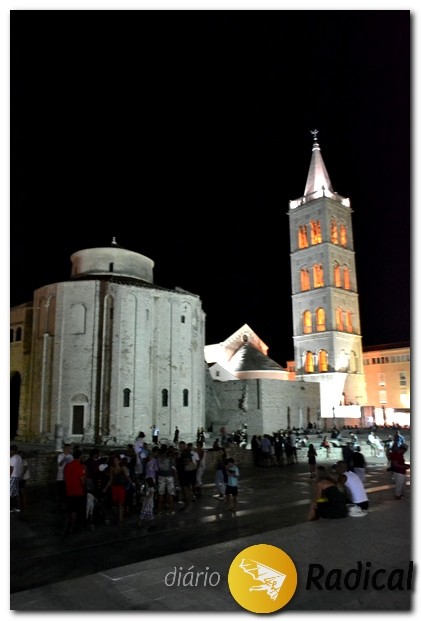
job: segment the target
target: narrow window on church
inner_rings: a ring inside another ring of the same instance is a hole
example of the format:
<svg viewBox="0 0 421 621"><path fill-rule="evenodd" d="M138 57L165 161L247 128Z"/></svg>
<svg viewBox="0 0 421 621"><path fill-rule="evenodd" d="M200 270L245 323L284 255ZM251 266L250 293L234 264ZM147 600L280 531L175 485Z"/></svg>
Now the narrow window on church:
<svg viewBox="0 0 421 621"><path fill-rule="evenodd" d="M341 308L339 306L336 310L336 329L342 331L343 331L343 313Z"/></svg>
<svg viewBox="0 0 421 621"><path fill-rule="evenodd" d="M328 359L327 352L324 350L320 350L318 364L320 373L321 372L327 372L328 370Z"/></svg>
<svg viewBox="0 0 421 621"><path fill-rule="evenodd" d="M14 333L13 329L10 329L10 342L13 343L14 341Z"/></svg>
<svg viewBox="0 0 421 621"><path fill-rule="evenodd" d="M109 272L113 272L114 270L114 263L112 262L110 263L109 264Z"/></svg>
<svg viewBox="0 0 421 621"><path fill-rule="evenodd" d="M350 310L347 310L345 314L346 327L346 331L348 332L352 332L352 314Z"/></svg>
<svg viewBox="0 0 421 621"><path fill-rule="evenodd" d="M317 332L325 331L326 329L325 314L325 310L322 308L318 308L316 311L316 328Z"/></svg>
<svg viewBox="0 0 421 621"><path fill-rule="evenodd" d="M312 318L310 310L306 310L303 315L303 332L304 334L308 334L312 332Z"/></svg>
<svg viewBox="0 0 421 621"><path fill-rule="evenodd" d="M184 324L186 319L184 315L182 315L181 318L181 323L182 323Z"/></svg>
<svg viewBox="0 0 421 621"><path fill-rule="evenodd" d="M186 407L189 405L189 391L186 389L184 389L183 392L183 406Z"/></svg>
<svg viewBox="0 0 421 621"><path fill-rule="evenodd" d="M338 244L339 242L338 233L338 229L337 224L335 219L332 219L331 224L331 242L335 244Z"/></svg>
<svg viewBox="0 0 421 621"><path fill-rule="evenodd" d="M168 407L168 391L167 389L163 389L161 394L162 398L162 407Z"/></svg>
<svg viewBox="0 0 421 621"><path fill-rule="evenodd" d="M321 221L317 221L311 220L310 224L311 228L311 244L313 245L317 244L322 243L321 227L320 222Z"/></svg>
<svg viewBox="0 0 421 621"><path fill-rule="evenodd" d="M73 406L72 429L72 434L77 435L83 435L84 410L84 405L75 405Z"/></svg>
<svg viewBox="0 0 421 621"><path fill-rule="evenodd" d="M336 262L335 261L334 268L334 280L335 286L340 288L341 286L341 270L340 265Z"/></svg>
<svg viewBox="0 0 421 621"><path fill-rule="evenodd" d="M346 247L347 245L347 233L346 228L344 224L343 223L340 227L340 242L341 246Z"/></svg>
<svg viewBox="0 0 421 621"><path fill-rule="evenodd" d="M349 372L352 373L357 373L358 371L358 359L356 353L353 351L350 352L349 363Z"/></svg>
<svg viewBox="0 0 421 621"><path fill-rule="evenodd" d="M123 391L123 407L129 407L130 405L130 389L126 388Z"/></svg>
<svg viewBox="0 0 421 621"><path fill-rule="evenodd" d="M310 290L310 276L309 272L307 268L302 268L300 273L301 281L301 289L302 291L306 291Z"/></svg>
<svg viewBox="0 0 421 621"><path fill-rule="evenodd" d="M314 360L313 353L311 352L306 352L305 357L305 371L309 373L313 373L314 371Z"/></svg>
<svg viewBox="0 0 421 621"><path fill-rule="evenodd" d="M301 225L300 227L299 225L298 236L298 244L300 249L305 248L307 248L309 244L308 245L307 229L306 225Z"/></svg>
<svg viewBox="0 0 421 621"><path fill-rule="evenodd" d="M348 267L344 266L343 270L344 280L344 287L346 290L350 290L351 289L350 280L350 271Z"/></svg>
<svg viewBox="0 0 421 621"><path fill-rule="evenodd" d="M314 287L316 288L325 286L324 285L323 268L322 264L315 264L313 268L313 273Z"/></svg>

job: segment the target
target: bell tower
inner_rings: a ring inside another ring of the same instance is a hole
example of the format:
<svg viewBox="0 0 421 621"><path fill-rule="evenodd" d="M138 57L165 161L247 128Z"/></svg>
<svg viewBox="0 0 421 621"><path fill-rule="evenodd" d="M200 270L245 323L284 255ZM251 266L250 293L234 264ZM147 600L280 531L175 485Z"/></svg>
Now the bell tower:
<svg viewBox="0 0 421 621"><path fill-rule="evenodd" d="M321 417L335 417L335 408L342 405L366 405L365 377L363 368L362 345L351 214L350 200L341 196L334 191L321 154L321 150L317 138L318 130L314 130L311 161L303 197L289 203L293 325L296 379L320 383Z"/></svg>

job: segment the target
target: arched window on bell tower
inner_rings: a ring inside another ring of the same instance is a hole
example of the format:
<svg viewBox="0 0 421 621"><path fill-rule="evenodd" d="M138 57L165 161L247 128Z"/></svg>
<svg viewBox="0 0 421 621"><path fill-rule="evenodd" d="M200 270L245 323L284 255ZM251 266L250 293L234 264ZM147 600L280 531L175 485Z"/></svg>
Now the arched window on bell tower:
<svg viewBox="0 0 421 621"><path fill-rule="evenodd" d="M345 313L346 332L352 333L353 330L352 325L352 314L350 310L348 310Z"/></svg>
<svg viewBox="0 0 421 621"><path fill-rule="evenodd" d="M320 221L311 220L310 224L311 228L311 244L314 245L322 243L322 238Z"/></svg>
<svg viewBox="0 0 421 621"><path fill-rule="evenodd" d="M309 351L308 350L305 354L305 372L309 373L313 373L314 371L314 360L313 353Z"/></svg>
<svg viewBox="0 0 421 621"><path fill-rule="evenodd" d="M303 332L304 334L308 334L312 332L312 316L310 311L306 310L303 314Z"/></svg>
<svg viewBox="0 0 421 621"><path fill-rule="evenodd" d="M334 283L336 287L340 288L341 286L341 269L340 265L336 262L335 261L334 268Z"/></svg>
<svg viewBox="0 0 421 621"><path fill-rule="evenodd" d="M336 330L343 331L343 313L342 308L338 307L336 310Z"/></svg>
<svg viewBox="0 0 421 621"><path fill-rule="evenodd" d="M325 286L324 285L323 267L322 264L315 264L313 267L313 275L314 287L316 288Z"/></svg>
<svg viewBox="0 0 421 621"><path fill-rule="evenodd" d="M347 232L346 228L344 224L341 224L340 229L340 244L342 247L346 247L347 245Z"/></svg>
<svg viewBox="0 0 421 621"><path fill-rule="evenodd" d="M350 290L351 289L350 280L350 271L348 267L344 265L343 270L344 283L344 287L346 290Z"/></svg>
<svg viewBox="0 0 421 621"><path fill-rule="evenodd" d="M301 287L301 291L309 291L310 289L310 276L308 268L302 268L300 272Z"/></svg>
<svg viewBox="0 0 421 621"><path fill-rule="evenodd" d="M308 248L309 244L308 242L307 227L306 225L300 225L298 231L298 245L300 249L307 248Z"/></svg>
<svg viewBox="0 0 421 621"><path fill-rule="evenodd" d="M349 372L353 373L357 373L358 369L358 360L355 351L352 350L350 353L349 360Z"/></svg>
<svg viewBox="0 0 421 621"><path fill-rule="evenodd" d="M328 370L328 355L326 351L325 350L321 350L319 351L318 360L318 364L319 372L327 372Z"/></svg>
<svg viewBox="0 0 421 621"><path fill-rule="evenodd" d="M331 223L331 242L335 244L339 244L338 229L336 219L332 218Z"/></svg>
<svg viewBox="0 0 421 621"><path fill-rule="evenodd" d="M316 311L316 331L318 332L325 331L326 329L326 323L325 312L324 308L318 308Z"/></svg>

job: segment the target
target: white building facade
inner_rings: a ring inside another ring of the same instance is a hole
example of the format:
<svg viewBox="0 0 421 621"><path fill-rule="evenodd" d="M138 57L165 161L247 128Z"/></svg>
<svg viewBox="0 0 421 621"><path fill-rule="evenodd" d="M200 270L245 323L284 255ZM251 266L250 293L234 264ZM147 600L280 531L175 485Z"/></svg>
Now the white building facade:
<svg viewBox="0 0 421 621"><path fill-rule="evenodd" d="M22 364L22 347L11 348L11 374L21 374L21 386L25 388L25 395L15 407L25 407L16 417L16 436L37 439L56 437L83 443L131 443L142 429L147 435L153 423L160 429L161 438L171 438L176 426L186 436L193 436L198 426L203 426L205 409L204 336L205 318L199 296L183 291L169 291L153 284L153 261L143 255L121 248L115 242L108 248L92 248L73 254L71 280L48 285L35 291L32 311L29 376Z"/></svg>

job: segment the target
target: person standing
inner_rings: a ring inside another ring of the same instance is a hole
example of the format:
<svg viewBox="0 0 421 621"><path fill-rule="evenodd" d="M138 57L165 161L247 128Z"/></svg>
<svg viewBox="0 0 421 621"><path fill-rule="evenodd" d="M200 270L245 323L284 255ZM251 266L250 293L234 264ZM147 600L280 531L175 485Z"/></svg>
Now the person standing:
<svg viewBox="0 0 421 621"><path fill-rule="evenodd" d="M407 449L405 444L401 444L400 446L392 450L390 457L390 468L393 474L393 478L395 485L395 499L399 500L404 497L405 487L406 489L406 472L411 466L405 462L404 455Z"/></svg>
<svg viewBox="0 0 421 621"><path fill-rule="evenodd" d="M22 476L19 481L19 492L20 506L23 511L25 511L27 504L26 486L27 482L30 478L29 463L25 456L23 451L19 451L19 455L21 456L22 460Z"/></svg>
<svg viewBox="0 0 421 621"><path fill-rule="evenodd" d="M175 428L175 430L173 440L174 445L177 446L178 446L179 438L179 429L177 425Z"/></svg>
<svg viewBox="0 0 421 621"><path fill-rule="evenodd" d="M10 448L10 512L20 512L20 495L19 482L23 475L23 467L22 458L18 452L18 447L15 445L11 445Z"/></svg>
<svg viewBox="0 0 421 621"><path fill-rule="evenodd" d="M118 514L118 524L122 525L125 507L126 493L126 489L129 484L134 487L134 482L131 480L128 468L123 462L121 457L118 455L114 455L112 461L112 465L110 469L110 475L107 483L103 490L104 494L111 485L111 497L112 505L117 506Z"/></svg>
<svg viewBox="0 0 421 621"><path fill-rule="evenodd" d="M80 449L74 449L73 454L73 459L66 464L63 471L66 493L66 511L65 526L64 530L65 534L73 533L78 523L84 519L86 512L86 468L81 462L81 457L82 453Z"/></svg>
<svg viewBox="0 0 421 621"><path fill-rule="evenodd" d="M172 447L171 449L164 444L162 444L159 450L159 454L157 458L157 463L158 467L157 471L158 485L158 513L163 513L164 509L164 504L166 500L167 513L170 515L175 515L174 504L176 492L175 483L176 470L175 463L175 459ZM147 480L153 480L150 476Z"/></svg>
<svg viewBox="0 0 421 621"><path fill-rule="evenodd" d="M145 497L143 502L138 524L139 527L142 527L145 521L152 521L154 518L154 505L155 487L155 483L154 479L150 477L146 477L145 484Z"/></svg>
<svg viewBox="0 0 421 621"><path fill-rule="evenodd" d="M310 476L310 478L315 478L316 462L317 452L313 444L311 442L308 447L307 455L309 468Z"/></svg>
<svg viewBox="0 0 421 621"><path fill-rule="evenodd" d="M194 493L197 497L201 497L202 493L202 489L203 482L202 478L205 471L206 463L206 453L203 447L203 441L199 440L196 444L196 447L195 451L199 458L197 462L196 480Z"/></svg>
<svg viewBox="0 0 421 621"><path fill-rule="evenodd" d="M70 444L65 444L62 451L58 454L57 459L56 489L57 499L59 506L62 511L66 511L66 487L64 479L64 470L65 466L73 460L72 449Z"/></svg>
<svg viewBox="0 0 421 621"><path fill-rule="evenodd" d="M226 466L227 471L228 479L225 491L225 495L229 510L230 510L235 517L237 508L238 486L239 469L235 462L234 458L231 457L227 459Z"/></svg>
<svg viewBox="0 0 421 621"><path fill-rule="evenodd" d="M152 443L156 445L158 445L159 441L159 429L154 423L151 428L152 434Z"/></svg>

